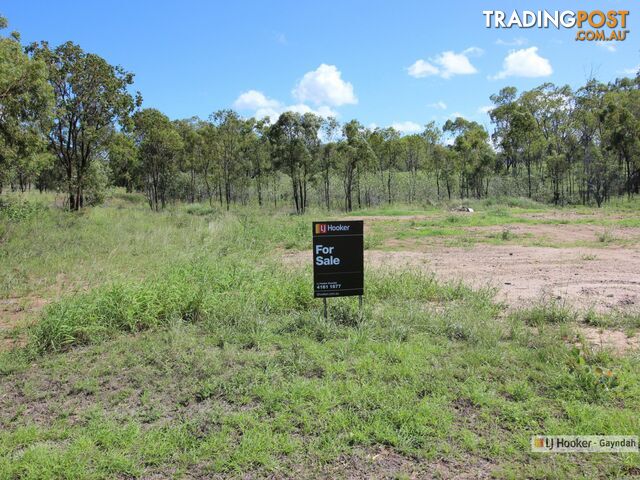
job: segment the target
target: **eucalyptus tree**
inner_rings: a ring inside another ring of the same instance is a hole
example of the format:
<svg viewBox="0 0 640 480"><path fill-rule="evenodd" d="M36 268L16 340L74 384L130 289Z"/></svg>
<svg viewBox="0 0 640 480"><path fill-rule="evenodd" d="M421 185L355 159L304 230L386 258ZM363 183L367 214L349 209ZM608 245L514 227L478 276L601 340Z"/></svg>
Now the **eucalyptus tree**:
<svg viewBox="0 0 640 480"><path fill-rule="evenodd" d="M375 159L375 155L368 141L366 129L356 120L352 120L343 126L343 134L345 141L340 143L338 160L337 165L343 180L344 195L344 205L345 211L350 212L353 208L353 197L354 180L357 178L358 172L367 167Z"/></svg>
<svg viewBox="0 0 640 480"><path fill-rule="evenodd" d="M433 170L436 182L436 187L437 197L440 198L440 186L443 175L443 167L446 167L445 163L447 159L441 144L442 138L442 130L432 121L425 125L425 128L421 134L424 142L425 153L429 168ZM450 188L448 188L449 197L450 199Z"/></svg>
<svg viewBox="0 0 640 480"><path fill-rule="evenodd" d="M183 147L183 142L177 130L167 116L155 109L144 109L135 113L133 117L135 137L135 141L139 151L147 198L151 209L157 211L165 207L168 200L167 193L175 177L178 167L178 163Z"/></svg>
<svg viewBox="0 0 640 480"><path fill-rule="evenodd" d="M488 190L489 175L494 164L495 155L488 142L489 136L484 127L476 122L467 120L458 116L455 120L447 120L443 128L445 132L450 132L456 135L453 146L459 160L460 188L460 198L470 197L473 193L478 199L487 194Z"/></svg>
<svg viewBox="0 0 640 480"><path fill-rule="evenodd" d="M441 165L437 177L440 183L444 183L444 187L446 188L447 196L448 200L451 200L452 196L454 179L457 161L457 153L453 148L447 147L440 144L436 144L433 151L434 163Z"/></svg>
<svg viewBox="0 0 640 480"><path fill-rule="evenodd" d="M140 164L140 159L133 135L120 131L120 132L115 131L112 136L107 148L108 161L113 185L125 188L128 193L132 192L136 189L142 188L144 186Z"/></svg>
<svg viewBox="0 0 640 480"><path fill-rule="evenodd" d="M263 205L265 182L272 173L271 152L271 145L268 136L270 125L269 117L261 120L247 122L250 128L245 145L245 150L248 160L247 164L249 177L254 179L257 199L259 207Z"/></svg>
<svg viewBox="0 0 640 480"><path fill-rule="evenodd" d="M197 189L197 182L201 169L204 152L204 139L201 133L202 121L197 117L192 117L188 119L173 121L176 130L182 139L183 147L180 153L179 164L179 169L188 175L188 191L186 197L189 203L193 203L196 201Z"/></svg>
<svg viewBox="0 0 640 480"><path fill-rule="evenodd" d="M201 170L201 176L204 183L207 197L209 204L213 205L215 194L217 190L220 207L223 203L220 166L218 160L220 158L218 136L218 130L215 125L209 122L204 122L200 129L200 134L203 140L202 162L200 166Z"/></svg>
<svg viewBox="0 0 640 480"><path fill-rule="evenodd" d="M302 164L302 176L304 196L304 209L308 208L308 182L315 178L320 160L321 150L321 141L320 136L323 123L322 117L310 112L302 114L302 121L303 141L308 154L305 158L308 160Z"/></svg>
<svg viewBox="0 0 640 480"><path fill-rule="evenodd" d="M133 74L125 71L121 66L113 66L96 54L88 53L71 41L52 49L46 41L30 46L34 58L45 63L48 69L48 80L53 88L55 99L53 118L53 125L48 134L50 145L65 175L70 210L78 210L84 206L84 191L92 163L107 146L115 122L127 127L130 114L142 103L139 94L134 98L127 89L133 82Z"/></svg>
<svg viewBox="0 0 640 480"><path fill-rule="evenodd" d="M610 86L611 90L605 94L605 103L603 112L604 120L604 139L607 143L609 149L615 154L617 162L622 168L624 179L624 192L630 197L640 189L640 90L633 88L628 89L623 85L618 84Z"/></svg>
<svg viewBox="0 0 640 480"><path fill-rule="evenodd" d="M322 178L323 187L324 205L328 211L331 207L331 187L330 182L332 170L336 168L336 158L338 146L338 140L341 133L341 126L335 117L328 117L323 121L322 128L322 132L324 143L320 157L319 165Z"/></svg>
<svg viewBox="0 0 640 480"><path fill-rule="evenodd" d="M578 133L583 169L583 187L581 193L583 204L589 203L593 199L599 207L607 199L611 192L611 186L615 179L615 171L611 168L610 155L606 148L604 115L605 109L604 97L607 90L607 86L595 80L589 80L586 85L576 91L576 108L573 116Z"/></svg>
<svg viewBox="0 0 640 480"><path fill-rule="evenodd" d="M522 96L522 103L534 116L539 131L544 138L543 145L544 151L540 163L545 163L545 170L552 183L553 197L553 202L558 205L564 199L563 188L566 178L571 172L571 167L576 156L576 152L578 147L572 117L575 104L573 92L569 86L556 86L551 83L546 83L529 92L525 92ZM569 178L569 191L571 191L571 176ZM543 170L542 165L539 170Z"/></svg>
<svg viewBox="0 0 640 480"><path fill-rule="evenodd" d="M0 193L5 182L15 180L23 191L32 182L40 171L47 166L50 158L44 151L46 147L46 137L43 132L49 129L51 110L53 103L53 92L47 81L47 66L40 60L28 57L20 43L20 35L14 31L7 37L0 37ZM7 20L0 16L0 31L8 26Z"/></svg>
<svg viewBox="0 0 640 480"><path fill-rule="evenodd" d="M401 142L405 158L405 165L406 169L409 173L409 183L408 200L411 204L415 201L417 192L417 174L424 164L426 155L426 147L424 137L417 134L402 137Z"/></svg>
<svg viewBox="0 0 640 480"><path fill-rule="evenodd" d="M307 147L309 131L302 115L298 113L288 111L281 114L277 121L269 128L269 138L271 142L274 165L290 178L292 189L294 205L297 213L304 214L307 204L307 192L306 187L311 171L310 165L312 157Z"/></svg>
<svg viewBox="0 0 640 480"><path fill-rule="evenodd" d="M492 122L495 125L492 137L494 144L500 149L507 172L512 171L514 175L517 175L518 160L517 156L518 148L517 138L513 133L513 125L517 107L517 88L509 86L501 89L499 93L489 96L494 106L489 113Z"/></svg>
<svg viewBox="0 0 640 480"><path fill-rule="evenodd" d="M370 133L368 140L372 149L375 154L378 161L378 167L381 177L382 183L386 185L386 194L388 203L391 204L393 200L393 196L392 189L394 172L398 169L403 149L400 140L400 133L391 126L386 128L377 128Z"/></svg>
<svg viewBox="0 0 640 480"><path fill-rule="evenodd" d="M215 140L217 144L214 151L218 165L219 177L220 183L219 190L220 194L224 193L224 200L227 210L229 210L232 199L233 184L242 170L242 154L247 131L248 131L246 122L234 110L221 110L214 113L210 116L210 120L216 128Z"/></svg>

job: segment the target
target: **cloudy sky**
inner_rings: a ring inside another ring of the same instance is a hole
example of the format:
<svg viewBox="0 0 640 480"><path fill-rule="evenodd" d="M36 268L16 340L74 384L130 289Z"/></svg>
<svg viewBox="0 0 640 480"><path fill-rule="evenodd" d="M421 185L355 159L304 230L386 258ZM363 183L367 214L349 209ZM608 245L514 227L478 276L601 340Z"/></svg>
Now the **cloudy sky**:
<svg viewBox="0 0 640 480"><path fill-rule="evenodd" d="M24 43L47 38L53 45L71 40L136 74L136 88L142 92L145 106L159 108L172 118L203 117L220 108L234 108L246 116L274 116L286 110L337 116L341 121L357 118L366 125L393 126L407 133L421 129L421 125L433 120L439 123L458 115L488 124L489 96L509 84L527 90L547 81L577 87L593 76L605 82L637 71L640 64L640 9L631 1L568 2L402 1L204 1L122 1L80 2L61 0L55 2L37 1L7 1L0 6L0 12L9 18L10 28L20 31ZM601 9L630 10L627 27L630 32L625 42L603 43L574 41L576 29L486 29L482 10L503 10L509 13L515 8L532 10Z"/></svg>

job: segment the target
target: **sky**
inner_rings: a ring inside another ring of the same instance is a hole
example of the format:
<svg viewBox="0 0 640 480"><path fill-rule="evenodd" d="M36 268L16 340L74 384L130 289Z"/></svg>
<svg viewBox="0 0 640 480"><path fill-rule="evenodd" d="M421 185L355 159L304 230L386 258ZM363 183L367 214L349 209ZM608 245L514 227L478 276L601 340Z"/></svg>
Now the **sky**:
<svg viewBox="0 0 640 480"><path fill-rule="evenodd" d="M341 122L356 118L366 126L394 126L406 134L419 130L430 120L441 124L457 115L489 125L490 95L509 85L525 91L546 82L578 87L591 77L607 82L622 76L631 76L640 67L640 10L632 1L444 1L279 1L133 1L2 1L0 13L9 19L9 30L19 30L24 44L47 39L52 46L70 40L135 74L134 89L141 91L145 106L159 109L173 119L197 116L205 118L218 109L234 108L244 116L274 116L287 109L337 116ZM625 42L576 42L574 29L486 29L483 10L504 10L509 16L513 10L629 10Z"/></svg>

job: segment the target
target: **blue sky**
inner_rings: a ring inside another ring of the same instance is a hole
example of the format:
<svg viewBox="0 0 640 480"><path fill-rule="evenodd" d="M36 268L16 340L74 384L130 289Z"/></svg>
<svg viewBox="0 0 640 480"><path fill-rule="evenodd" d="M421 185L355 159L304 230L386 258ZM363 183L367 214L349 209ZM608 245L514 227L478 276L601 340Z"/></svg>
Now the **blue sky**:
<svg viewBox="0 0 640 480"><path fill-rule="evenodd" d="M488 119L482 108L490 105L489 96L508 84L527 90L546 81L579 87L590 75L607 82L640 65L640 32L637 28L640 15L635 2L601 0L597 2L487 1L276 1L117 1L85 2L5 1L0 10L10 20L10 29L21 31L23 43L45 39L56 45L69 39L136 74L135 88L142 93L145 107L156 107L175 119L196 115L205 118L215 110L237 106L242 115L277 112L289 107L337 114L342 122L357 117L364 125L397 125L408 131L431 120L441 123L455 113L487 124ZM510 12L515 8L533 10L630 10L627 27L630 32L625 42L617 42L616 49L574 40L576 29L485 29L482 10L504 10ZM511 65L505 71L505 57L515 52Z"/></svg>

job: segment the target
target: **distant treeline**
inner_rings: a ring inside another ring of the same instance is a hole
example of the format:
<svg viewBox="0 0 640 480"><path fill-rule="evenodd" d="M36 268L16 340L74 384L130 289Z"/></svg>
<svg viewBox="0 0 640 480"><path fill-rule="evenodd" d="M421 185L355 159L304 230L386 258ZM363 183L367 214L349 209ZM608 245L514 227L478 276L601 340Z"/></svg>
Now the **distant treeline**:
<svg viewBox="0 0 640 480"><path fill-rule="evenodd" d="M175 201L218 203L227 208L234 203L261 205L288 202L300 214L310 205L345 209L400 201L419 204L434 200L499 195L524 196L554 204L579 203L600 205L615 196L632 196L640 191L640 77L620 79L606 85L592 79L579 89L547 83L520 94L511 86L491 96L493 133L489 133L481 124L461 118L447 121L440 127L431 121L422 133L404 136L392 128L366 128L355 119L341 124L334 118L322 118L314 114L283 113L276 119L244 119L231 109L215 112L206 120L195 118L173 121L157 109L143 108L141 95L129 93L134 75L69 42L52 49L45 41L24 47L17 32L0 39L0 188L24 191L31 188L64 192L70 210L101 202L107 187L118 186L146 193L150 207L156 211ZM0 28L6 28L8 22L0 16Z"/></svg>

